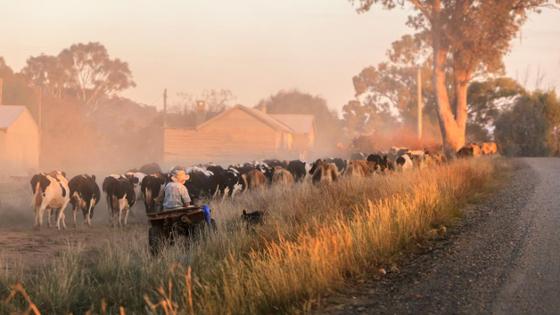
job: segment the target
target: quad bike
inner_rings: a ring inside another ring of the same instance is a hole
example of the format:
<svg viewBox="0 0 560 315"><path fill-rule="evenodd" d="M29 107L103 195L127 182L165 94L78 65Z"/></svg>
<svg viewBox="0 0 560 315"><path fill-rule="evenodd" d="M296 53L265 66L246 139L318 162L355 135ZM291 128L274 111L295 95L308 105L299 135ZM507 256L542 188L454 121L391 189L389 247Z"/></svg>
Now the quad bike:
<svg viewBox="0 0 560 315"><path fill-rule="evenodd" d="M211 218L211 210L207 205L200 206L191 206L176 209L150 213L147 214L150 225L148 233L148 240L150 252L154 255L158 254L162 245L169 244L173 244L178 237L191 238L195 237L208 228L215 230L216 226L214 219Z"/></svg>

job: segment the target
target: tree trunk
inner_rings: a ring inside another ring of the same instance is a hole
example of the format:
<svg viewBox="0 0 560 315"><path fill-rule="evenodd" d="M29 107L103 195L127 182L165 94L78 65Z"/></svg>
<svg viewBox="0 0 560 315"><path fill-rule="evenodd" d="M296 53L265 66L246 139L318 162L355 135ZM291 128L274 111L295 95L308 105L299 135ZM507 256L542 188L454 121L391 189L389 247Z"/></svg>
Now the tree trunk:
<svg viewBox="0 0 560 315"><path fill-rule="evenodd" d="M442 34L440 20L441 0L434 0L432 7L432 33L433 55L433 83L436 95L438 117L443 143L443 147L446 154L449 157L453 156L465 143L466 120L466 84L464 90L456 91L458 100L461 99L461 102L457 102L457 117L460 120L455 121L455 116L451 109L448 92L447 89L445 67L447 59L447 50L442 42Z"/></svg>

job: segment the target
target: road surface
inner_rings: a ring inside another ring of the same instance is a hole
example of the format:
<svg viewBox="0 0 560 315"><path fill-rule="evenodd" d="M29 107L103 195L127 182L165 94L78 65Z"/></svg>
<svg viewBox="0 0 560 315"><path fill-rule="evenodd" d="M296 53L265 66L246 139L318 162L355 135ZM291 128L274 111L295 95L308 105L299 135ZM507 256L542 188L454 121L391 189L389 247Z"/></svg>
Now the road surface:
<svg viewBox="0 0 560 315"><path fill-rule="evenodd" d="M396 272L389 273L380 280L368 280L352 284L338 292L326 297L316 312L322 314L560 314L560 158L532 158L520 160L523 165L514 171L510 182L486 201L467 210L466 217L446 240L438 242L426 253L413 257Z"/></svg>

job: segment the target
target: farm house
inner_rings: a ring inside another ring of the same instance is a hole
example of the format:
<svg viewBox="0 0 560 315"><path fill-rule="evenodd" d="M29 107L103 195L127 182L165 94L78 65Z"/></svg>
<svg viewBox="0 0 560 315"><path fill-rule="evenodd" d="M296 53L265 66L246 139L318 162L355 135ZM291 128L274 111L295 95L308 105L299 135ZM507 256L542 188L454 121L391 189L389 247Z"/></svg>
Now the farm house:
<svg viewBox="0 0 560 315"><path fill-rule="evenodd" d="M262 111L246 107L241 105L237 105L202 123L192 129L178 128L164 128L164 164L169 165L179 163L187 164L212 162L221 164L243 162L251 160L271 158L288 159L304 158L311 153L315 139L315 131L313 115L270 115Z"/></svg>
<svg viewBox="0 0 560 315"><path fill-rule="evenodd" d="M0 105L0 175L19 176L26 175L38 169L39 163L40 137L39 129L31 114L25 106L5 105Z"/></svg>

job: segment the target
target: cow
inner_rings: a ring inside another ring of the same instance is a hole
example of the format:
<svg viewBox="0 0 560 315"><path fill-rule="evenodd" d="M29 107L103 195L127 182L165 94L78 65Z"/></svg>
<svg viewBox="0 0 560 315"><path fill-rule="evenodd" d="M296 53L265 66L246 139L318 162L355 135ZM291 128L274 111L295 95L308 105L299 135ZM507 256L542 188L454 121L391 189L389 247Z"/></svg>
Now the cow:
<svg viewBox="0 0 560 315"><path fill-rule="evenodd" d="M396 161L397 158L402 155L409 152L410 151L408 148L404 147L398 147L394 146L392 147L391 147L388 153L388 158L391 160Z"/></svg>
<svg viewBox="0 0 560 315"><path fill-rule="evenodd" d="M213 180L214 173L210 171L203 167L197 166L187 168L187 174L191 177L185 183L192 201L195 202L205 198L211 198L217 192L217 188Z"/></svg>
<svg viewBox="0 0 560 315"><path fill-rule="evenodd" d="M329 162L319 159L313 163L311 168L309 172L312 174L312 181L314 184L325 183L331 183L338 180L339 174L338 168L335 163Z"/></svg>
<svg viewBox="0 0 560 315"><path fill-rule="evenodd" d="M347 161L343 159L339 158L328 158L324 161L328 163L333 163L337 167L337 171L339 174L343 172L344 172L345 169L347 165Z"/></svg>
<svg viewBox="0 0 560 315"><path fill-rule="evenodd" d="M70 193L67 180L63 171L54 171L50 173L40 173L33 176L30 181L33 194L33 206L35 214L35 222L34 227L38 228L42 227L44 214L47 210L48 222L48 226L51 227L51 216L58 211L56 222L57 229L60 230L61 226L66 230L65 217L65 210L70 200Z"/></svg>
<svg viewBox="0 0 560 315"><path fill-rule="evenodd" d="M108 210L111 217L112 225L115 226L115 221L117 221L119 227L126 226L130 209L135 204L136 196L134 186L133 177L124 175L110 175L103 180L102 189L105 192Z"/></svg>
<svg viewBox="0 0 560 315"><path fill-rule="evenodd" d="M361 152L357 152L352 154L351 153L350 160L365 160L367 159L367 155L365 153Z"/></svg>
<svg viewBox="0 0 560 315"><path fill-rule="evenodd" d="M498 153L498 150L496 142L484 142L480 145L481 149L481 154L484 155L494 155Z"/></svg>
<svg viewBox="0 0 560 315"><path fill-rule="evenodd" d="M273 159L267 159L269 160L264 160L263 163L272 168L274 168L278 166L283 168L286 169L287 169L288 165L288 162L283 160Z"/></svg>
<svg viewBox="0 0 560 315"><path fill-rule="evenodd" d="M389 161L388 156L385 154L371 154L369 155L368 155L366 160L370 163L370 167L372 167L374 171L378 171L382 172L394 170L394 165L393 161Z"/></svg>
<svg viewBox="0 0 560 315"><path fill-rule="evenodd" d="M256 169L254 165L254 164L249 163L246 163L242 164L230 165L228 169L234 170L237 171L239 177L238 182L239 183L241 187L240 191L245 191L247 187L245 186L245 182L242 178L243 175L255 169Z"/></svg>
<svg viewBox="0 0 560 315"><path fill-rule="evenodd" d="M256 169L254 169L245 174L242 175L242 179L244 183L245 190L249 190L264 189L267 183L267 179L264 174L260 171Z"/></svg>
<svg viewBox="0 0 560 315"><path fill-rule="evenodd" d="M409 155L412 160L414 167L421 169L424 168L425 164L425 158L426 158L424 150L409 150L407 154Z"/></svg>
<svg viewBox="0 0 560 315"><path fill-rule="evenodd" d="M74 227L77 227L77 214L80 209L83 215L84 221L88 226L91 226L91 221L93 217L93 210L100 200L100 189L96 181L95 175L77 175L70 180L68 184L70 192L70 202L72 205Z"/></svg>
<svg viewBox="0 0 560 315"><path fill-rule="evenodd" d="M137 200L141 200L142 195L141 192L141 183L144 178L146 175L146 173L141 172L133 170L132 171L128 171L125 175L133 184L135 193Z"/></svg>
<svg viewBox="0 0 560 315"><path fill-rule="evenodd" d="M157 211L157 207L156 200L163 188L163 187L167 181L167 175L159 173L161 174L146 175L143 179L141 183L141 191L143 196L146 213L149 213Z"/></svg>
<svg viewBox="0 0 560 315"><path fill-rule="evenodd" d="M405 153L398 156L395 161L396 167L396 169L402 171L406 170L411 169L415 166L411 157L408 153Z"/></svg>
<svg viewBox="0 0 560 315"><path fill-rule="evenodd" d="M295 181L293 175L287 170L280 166L275 166L274 168L272 182L273 184L287 186L292 185Z"/></svg>
<svg viewBox="0 0 560 315"><path fill-rule="evenodd" d="M162 170L158 163L153 162L144 165L139 168L138 172L140 172L149 175L155 175L162 174Z"/></svg>
<svg viewBox="0 0 560 315"><path fill-rule="evenodd" d="M304 162L300 160L293 160L288 163L287 169L293 176L295 181L297 182L302 181L305 179L307 172L308 163Z"/></svg>
<svg viewBox="0 0 560 315"><path fill-rule="evenodd" d="M479 146L475 143L470 143L460 148L457 152L457 157L461 158L476 157L480 156L481 152L480 146Z"/></svg>
<svg viewBox="0 0 560 315"><path fill-rule="evenodd" d="M255 161L254 163L254 167L258 170L262 172L267 180L268 183L271 183L274 170L274 168L265 162L263 161Z"/></svg>
<svg viewBox="0 0 560 315"><path fill-rule="evenodd" d="M371 174L375 171L373 163L363 160L349 160L346 168L343 174L343 176L354 177L359 177L357 178L369 176Z"/></svg>

